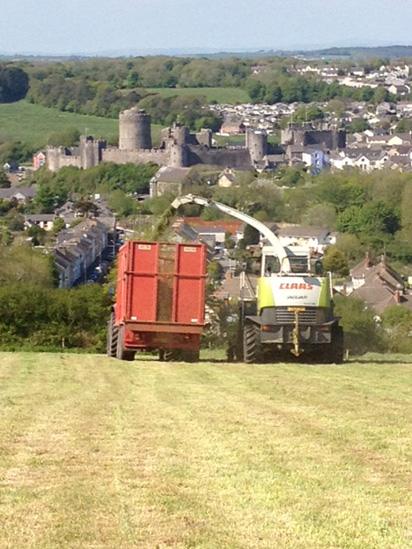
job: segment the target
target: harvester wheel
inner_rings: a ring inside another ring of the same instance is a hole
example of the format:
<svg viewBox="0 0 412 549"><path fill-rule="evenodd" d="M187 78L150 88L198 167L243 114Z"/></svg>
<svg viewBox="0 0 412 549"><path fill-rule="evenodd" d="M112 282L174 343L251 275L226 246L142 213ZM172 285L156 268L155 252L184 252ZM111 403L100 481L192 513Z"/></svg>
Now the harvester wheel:
<svg viewBox="0 0 412 549"><path fill-rule="evenodd" d="M258 361L259 347L259 331L257 326L251 323L247 323L244 325L243 338L243 348L244 362L249 363L254 363Z"/></svg>
<svg viewBox="0 0 412 549"><path fill-rule="evenodd" d="M107 356L112 357L116 357L117 348L118 334L118 329L115 325L114 313L112 313L108 322L107 331Z"/></svg>
<svg viewBox="0 0 412 549"><path fill-rule="evenodd" d="M331 352L331 362L338 364L343 363L344 359L344 334L342 326L335 326L332 331Z"/></svg>
<svg viewBox="0 0 412 549"><path fill-rule="evenodd" d="M118 330L117 338L116 353L116 358L120 360L129 361L133 361L135 357L135 353L134 351L126 350L124 347L124 326L121 326Z"/></svg>

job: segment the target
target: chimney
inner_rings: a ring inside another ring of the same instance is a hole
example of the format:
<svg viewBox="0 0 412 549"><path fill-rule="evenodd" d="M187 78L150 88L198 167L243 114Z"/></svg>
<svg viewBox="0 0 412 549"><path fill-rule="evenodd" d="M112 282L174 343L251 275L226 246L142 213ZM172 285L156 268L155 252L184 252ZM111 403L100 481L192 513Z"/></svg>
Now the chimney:
<svg viewBox="0 0 412 549"><path fill-rule="evenodd" d="M369 251L366 252L365 260L365 264L367 268L371 268L372 267L372 263L371 256Z"/></svg>

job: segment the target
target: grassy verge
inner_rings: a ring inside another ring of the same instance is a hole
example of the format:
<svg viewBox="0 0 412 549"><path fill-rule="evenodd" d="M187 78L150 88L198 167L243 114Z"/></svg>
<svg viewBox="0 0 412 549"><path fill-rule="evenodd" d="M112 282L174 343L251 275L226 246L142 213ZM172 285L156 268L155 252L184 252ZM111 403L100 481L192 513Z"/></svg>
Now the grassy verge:
<svg viewBox="0 0 412 549"><path fill-rule="evenodd" d="M79 547L329 548L404 548L411 545L412 500L410 490L411 468L412 366L395 357L382 362L352 363L341 366L267 365L247 366L212 362L193 365L162 363L150 359L125 364L96 355L59 355L24 353L0 353L1 405L0 425L1 547Z"/></svg>

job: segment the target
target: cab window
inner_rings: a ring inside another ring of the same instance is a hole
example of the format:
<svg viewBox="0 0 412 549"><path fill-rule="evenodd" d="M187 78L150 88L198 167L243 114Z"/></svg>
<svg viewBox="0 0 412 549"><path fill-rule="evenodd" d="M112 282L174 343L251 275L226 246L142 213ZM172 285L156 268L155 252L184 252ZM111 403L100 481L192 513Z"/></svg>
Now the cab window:
<svg viewBox="0 0 412 549"><path fill-rule="evenodd" d="M308 261L306 257L298 257L294 256L296 257L289 257L291 272L296 274L303 273L307 273L308 271Z"/></svg>
<svg viewBox="0 0 412 549"><path fill-rule="evenodd" d="M280 271L280 262L278 257L270 255L266 256L265 257L265 265L264 274L265 276L269 276L274 273L279 273Z"/></svg>

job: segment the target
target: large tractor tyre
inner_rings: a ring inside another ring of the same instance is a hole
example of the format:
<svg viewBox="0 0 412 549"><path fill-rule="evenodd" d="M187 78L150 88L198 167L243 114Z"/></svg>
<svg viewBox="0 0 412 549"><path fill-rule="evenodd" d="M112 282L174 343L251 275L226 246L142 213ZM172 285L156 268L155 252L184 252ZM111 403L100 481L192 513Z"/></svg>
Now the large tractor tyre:
<svg viewBox="0 0 412 549"><path fill-rule="evenodd" d="M248 363L253 363L258 362L259 354L259 330L257 326L251 323L247 323L244 325L243 336L243 354L244 362Z"/></svg>
<svg viewBox="0 0 412 549"><path fill-rule="evenodd" d="M344 349L344 334L342 326L335 326L332 331L331 352L331 362L338 364L342 364L344 361L345 350Z"/></svg>
<svg viewBox="0 0 412 549"><path fill-rule="evenodd" d="M126 350L124 347L124 326L121 326L118 330L117 342L116 351L116 358L120 360L129 361L133 361L135 357L135 351Z"/></svg>
<svg viewBox="0 0 412 549"><path fill-rule="evenodd" d="M114 313L112 313L108 322L107 331L107 356L112 357L116 357L117 348L118 334L118 329L115 325Z"/></svg>

